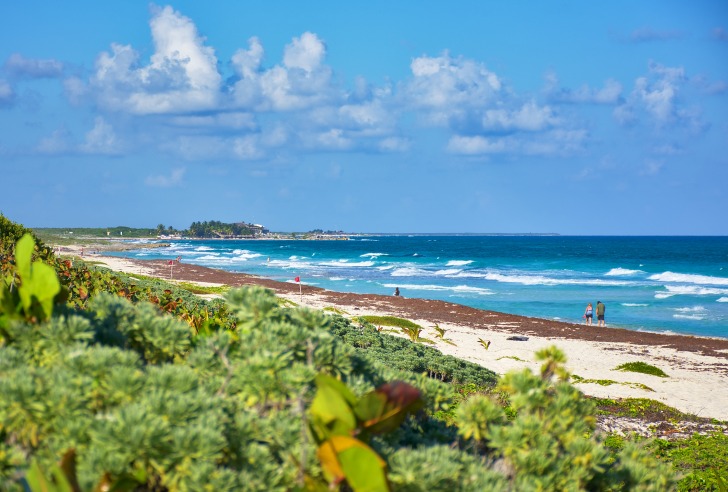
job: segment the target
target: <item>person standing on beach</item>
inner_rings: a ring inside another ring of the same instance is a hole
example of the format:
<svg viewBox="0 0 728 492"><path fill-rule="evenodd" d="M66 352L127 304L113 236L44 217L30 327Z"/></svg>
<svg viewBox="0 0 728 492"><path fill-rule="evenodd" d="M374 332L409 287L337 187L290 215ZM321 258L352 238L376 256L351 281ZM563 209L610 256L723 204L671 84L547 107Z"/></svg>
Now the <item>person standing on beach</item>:
<svg viewBox="0 0 728 492"><path fill-rule="evenodd" d="M590 325L592 324L593 314L593 308L591 303L588 303L588 304L585 310L584 316L586 325Z"/></svg>
<svg viewBox="0 0 728 492"><path fill-rule="evenodd" d="M400 296L400 292L398 287L396 287L395 290L394 296Z"/></svg>
<svg viewBox="0 0 728 492"><path fill-rule="evenodd" d="M596 312L598 320L598 326L602 327L602 326L606 327L605 320L605 305L600 301L598 301L596 307Z"/></svg>

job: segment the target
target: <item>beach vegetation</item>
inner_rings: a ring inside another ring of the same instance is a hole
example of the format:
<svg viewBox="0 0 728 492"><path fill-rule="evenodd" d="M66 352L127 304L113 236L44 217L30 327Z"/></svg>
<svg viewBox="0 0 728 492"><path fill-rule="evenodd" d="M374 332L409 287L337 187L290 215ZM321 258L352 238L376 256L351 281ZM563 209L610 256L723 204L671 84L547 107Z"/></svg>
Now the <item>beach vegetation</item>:
<svg viewBox="0 0 728 492"><path fill-rule="evenodd" d="M641 383L626 382L622 382L606 379L587 379L575 374L571 376L573 383L578 384L582 383L586 384L590 383L595 384L602 386L606 386L615 385L615 384L628 386L633 388L642 389L646 391L654 392L655 390Z"/></svg>
<svg viewBox="0 0 728 492"><path fill-rule="evenodd" d="M487 341L479 337L478 342L485 350L489 350L491 343L490 341Z"/></svg>
<svg viewBox="0 0 728 492"><path fill-rule="evenodd" d="M435 337L436 338L445 343L455 346L458 346L455 342L450 339L445 338L445 334L447 331L439 326L437 323L433 328L436 332Z"/></svg>
<svg viewBox="0 0 728 492"><path fill-rule="evenodd" d="M391 326L401 328L418 329L422 329L421 326L409 320L392 316L380 316L366 315L356 318L362 322L366 322L374 325L387 326Z"/></svg>
<svg viewBox="0 0 728 492"><path fill-rule="evenodd" d="M344 315L348 315L349 313L341 309L331 306L327 306L323 308L323 311L328 312L329 312L343 316Z"/></svg>
<svg viewBox="0 0 728 492"><path fill-rule="evenodd" d="M657 367L640 361L634 362L628 362L620 365L615 368L615 370L640 373L652 375L660 377L669 377L666 373Z"/></svg>
<svg viewBox="0 0 728 492"><path fill-rule="evenodd" d="M98 270L82 263L43 257L43 247L23 234L2 259L0 321L4 330L0 350L0 490L29 490L49 483L66 490L351 490L505 490L564 489L577 484L592 490L670 490L673 474L643 449L628 444L615 456L594 435L593 405L570 384L560 352L553 347L538 354L544 362L540 374L512 372L500 379L491 371L408 340L378 332L370 323L356 324L340 316L306 309L282 307L272 292L257 286L230 290L223 300L207 301L165 282L154 283ZM452 409L458 401L453 383L473 388L493 388L493 394L470 393L458 406L451 426L435 416ZM45 273L40 264L52 264L60 291Z"/></svg>
<svg viewBox="0 0 728 492"><path fill-rule="evenodd" d="M284 307L294 308L299 306L299 304L294 301L291 300L283 297L278 297L277 300L279 306Z"/></svg>
<svg viewBox="0 0 728 492"><path fill-rule="evenodd" d="M660 459L670 464L677 475L682 477L678 483L677 490L686 492L711 491L723 491L728 490L728 435L719 431L705 435L697 433L686 439L673 440L657 439L647 443L647 447Z"/></svg>
<svg viewBox="0 0 728 492"><path fill-rule="evenodd" d="M496 359L497 360L506 359L510 359L521 362L527 362L517 356L503 356Z"/></svg>
<svg viewBox="0 0 728 492"><path fill-rule="evenodd" d="M200 295L223 294L230 290L230 287L226 285L214 286L206 285L202 285L194 283L186 282L175 282L179 287L190 292L194 294Z"/></svg>

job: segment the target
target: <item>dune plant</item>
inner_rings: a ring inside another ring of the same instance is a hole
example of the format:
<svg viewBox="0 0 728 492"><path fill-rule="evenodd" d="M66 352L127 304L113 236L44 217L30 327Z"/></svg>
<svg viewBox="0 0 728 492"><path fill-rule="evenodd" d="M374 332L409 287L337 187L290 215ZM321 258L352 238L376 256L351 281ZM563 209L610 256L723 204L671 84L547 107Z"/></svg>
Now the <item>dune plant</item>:
<svg viewBox="0 0 728 492"><path fill-rule="evenodd" d="M630 362L624 363L616 367L615 370L640 373L652 375L660 377L669 377L665 372L657 367L640 361Z"/></svg>
<svg viewBox="0 0 728 492"><path fill-rule="evenodd" d="M478 342L485 350L488 350L490 346L491 342L489 341L487 341L479 337Z"/></svg>

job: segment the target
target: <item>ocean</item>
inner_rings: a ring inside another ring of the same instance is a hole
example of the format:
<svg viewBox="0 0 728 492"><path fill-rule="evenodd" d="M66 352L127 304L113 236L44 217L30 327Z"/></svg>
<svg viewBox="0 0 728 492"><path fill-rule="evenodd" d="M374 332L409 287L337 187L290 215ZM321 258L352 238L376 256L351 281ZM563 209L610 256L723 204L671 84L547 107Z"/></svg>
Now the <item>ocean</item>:
<svg viewBox="0 0 728 492"><path fill-rule="evenodd" d="M398 287L402 296L443 300L477 308L541 318L580 323L587 303L601 301L606 305L607 326L639 330L728 338L728 237L614 237L445 235L375 236L352 236L350 240L173 240L169 247L123 251L113 255L141 259L173 259L181 255L183 262L291 282L298 276L304 286L311 285L339 292L390 294Z"/></svg>

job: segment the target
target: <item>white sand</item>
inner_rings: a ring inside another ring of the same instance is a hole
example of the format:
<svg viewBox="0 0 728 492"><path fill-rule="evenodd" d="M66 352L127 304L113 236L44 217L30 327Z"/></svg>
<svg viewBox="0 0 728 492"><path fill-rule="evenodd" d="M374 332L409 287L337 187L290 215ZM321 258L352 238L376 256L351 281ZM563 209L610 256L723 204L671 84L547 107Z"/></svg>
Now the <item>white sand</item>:
<svg viewBox="0 0 728 492"><path fill-rule="evenodd" d="M445 338L452 341L454 346L438 339L432 322L422 319L411 319L425 329L421 336L435 341L437 349L444 353L479 364L499 374L527 367L537 373L541 364L534 361L535 352L554 344L566 354L568 371L585 379L614 381L621 384L602 385L594 383L577 383L577 387L585 394L605 398L646 398L662 402L681 411L704 417L728 421L728 353L721 357L706 357L695 353L664 348L566 339L552 339L529 335L527 341L507 340L514 334L502 331L495 324L492 331L476 330L465 325L439 324L439 328L446 329ZM101 262L113 270L134 273L151 274L150 270L138 266L124 259L93 255L89 260ZM626 362L645 362L661 369L670 377L664 378L639 373L616 371L616 367ZM319 297L311 294L302 296L290 294L283 296L300 305L316 309L328 307ZM348 317L385 314L353 306L349 309L336 306L346 312ZM492 342L487 351L479 342L480 338Z"/></svg>

